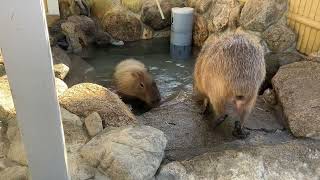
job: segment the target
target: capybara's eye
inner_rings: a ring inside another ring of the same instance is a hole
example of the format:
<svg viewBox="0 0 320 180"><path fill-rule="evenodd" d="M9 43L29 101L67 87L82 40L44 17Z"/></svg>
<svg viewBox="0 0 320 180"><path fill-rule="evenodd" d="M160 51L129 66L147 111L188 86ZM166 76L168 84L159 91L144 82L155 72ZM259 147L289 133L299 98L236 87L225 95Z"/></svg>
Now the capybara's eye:
<svg viewBox="0 0 320 180"><path fill-rule="evenodd" d="M140 83L140 87L143 88L144 88L144 84L142 83Z"/></svg>

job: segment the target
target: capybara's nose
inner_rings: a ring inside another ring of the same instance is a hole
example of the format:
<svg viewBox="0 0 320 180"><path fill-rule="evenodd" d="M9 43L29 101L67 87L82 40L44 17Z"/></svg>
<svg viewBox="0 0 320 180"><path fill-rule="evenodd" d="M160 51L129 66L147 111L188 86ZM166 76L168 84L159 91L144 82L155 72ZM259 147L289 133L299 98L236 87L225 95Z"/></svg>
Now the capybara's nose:
<svg viewBox="0 0 320 180"><path fill-rule="evenodd" d="M161 100L160 96L159 98L157 98L151 101L153 102L151 102L154 106L158 106Z"/></svg>

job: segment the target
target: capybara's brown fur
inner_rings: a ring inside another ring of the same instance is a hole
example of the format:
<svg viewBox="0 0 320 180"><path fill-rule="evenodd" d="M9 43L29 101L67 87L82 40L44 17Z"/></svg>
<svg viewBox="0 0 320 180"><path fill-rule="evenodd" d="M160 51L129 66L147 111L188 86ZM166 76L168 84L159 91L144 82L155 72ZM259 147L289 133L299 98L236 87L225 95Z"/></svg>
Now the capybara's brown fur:
<svg viewBox="0 0 320 180"><path fill-rule="evenodd" d="M159 91L157 86L154 80L143 63L134 59L126 59L118 64L115 69L113 77L117 92L122 96L132 98L136 98L144 102L151 107L155 107L155 106L159 105L161 99Z"/></svg>
<svg viewBox="0 0 320 180"><path fill-rule="evenodd" d="M194 72L194 90L196 97L206 105L206 103L210 102L215 113L216 120L226 115L226 104L232 104L240 118L240 127L242 128L247 118L255 104L259 88L264 80L266 72L263 51L260 45L246 35L241 33L230 33L221 37L205 43L197 59Z"/></svg>

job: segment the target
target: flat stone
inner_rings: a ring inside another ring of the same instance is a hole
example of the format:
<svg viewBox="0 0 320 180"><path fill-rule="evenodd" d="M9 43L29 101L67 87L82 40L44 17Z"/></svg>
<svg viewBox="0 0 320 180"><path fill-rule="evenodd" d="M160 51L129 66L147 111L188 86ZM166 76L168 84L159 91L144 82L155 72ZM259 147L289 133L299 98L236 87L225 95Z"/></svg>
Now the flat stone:
<svg viewBox="0 0 320 180"><path fill-rule="evenodd" d="M95 136L96 135L101 131L103 130L103 128L102 121L100 115L96 112L94 112L91 114L87 117L86 117L84 121L88 132L91 137Z"/></svg>
<svg viewBox="0 0 320 180"><path fill-rule="evenodd" d="M285 115L290 129L294 136L301 137L305 137L320 138L320 90L320 63L311 61L302 61L283 66L279 69L278 73L274 76L272 80L272 84L276 92L277 98L282 106Z"/></svg>
<svg viewBox="0 0 320 180"><path fill-rule="evenodd" d="M166 165L161 168L156 178L158 180L177 179L181 180L208 179L212 179L212 177L219 180L246 179L312 179L316 180L320 175L319 167L320 159L320 146L319 142L314 142L310 141L306 142L296 140L291 142L274 145L256 146L250 146L243 148L228 150L224 150L216 152L210 152L193 158L189 160L178 162L173 162Z"/></svg>
<svg viewBox="0 0 320 180"><path fill-rule="evenodd" d="M101 173L113 179L151 179L155 174L161 162L164 155L164 151L167 141L164 135L160 130L147 126L127 126L129 127L111 128L107 128L96 136L82 148L80 150L81 156L92 166L98 168Z"/></svg>

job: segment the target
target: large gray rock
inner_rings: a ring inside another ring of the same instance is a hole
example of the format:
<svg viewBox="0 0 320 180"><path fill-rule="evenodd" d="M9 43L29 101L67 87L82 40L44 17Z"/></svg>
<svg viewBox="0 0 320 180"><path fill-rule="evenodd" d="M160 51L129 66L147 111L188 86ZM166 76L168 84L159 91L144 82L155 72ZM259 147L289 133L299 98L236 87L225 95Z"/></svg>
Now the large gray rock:
<svg viewBox="0 0 320 180"><path fill-rule="evenodd" d="M129 127L113 128L108 128L96 136L79 151L82 156L91 166L96 167L104 174L112 179L134 180L137 179L151 179L155 174L161 162L164 155L164 151L167 141L163 132L154 128L147 126L127 126Z"/></svg>
<svg viewBox="0 0 320 180"><path fill-rule="evenodd" d="M262 33L262 37L266 42L270 50L276 52L282 52L288 49L293 46L297 38L296 34L286 25L286 19L284 20L279 22L271 26L265 31Z"/></svg>
<svg viewBox="0 0 320 180"><path fill-rule="evenodd" d="M0 179L3 180L28 180L30 176L29 177L28 168L24 166L14 166L12 167L8 167L6 168L2 171L0 171Z"/></svg>
<svg viewBox="0 0 320 180"><path fill-rule="evenodd" d="M54 68L55 76L63 80L67 75L70 69L71 63L71 61L69 57L65 51L58 47L52 47L52 53Z"/></svg>
<svg viewBox="0 0 320 180"><path fill-rule="evenodd" d="M265 55L266 69L266 76L265 81L262 85L262 90L266 89L271 87L271 80L273 77L278 71L281 66L292 63L301 61L305 58L300 53L296 52L280 52L278 53L268 53Z"/></svg>
<svg viewBox="0 0 320 180"><path fill-rule="evenodd" d="M288 123L290 129L294 136L301 137L305 137L320 138L320 109L319 111L320 103L320 75L320 63L316 62L308 61L302 61L283 66L282 66L272 80L272 84L276 92L278 99L281 104Z"/></svg>
<svg viewBox="0 0 320 180"><path fill-rule="evenodd" d="M90 83L81 83L73 86L64 92L60 99L60 104L69 111L77 115L82 117L86 117L94 112L98 112L103 121L105 126L120 126L132 124L136 123L136 119L134 115L130 111L127 106L123 103L117 95L105 88L99 85Z"/></svg>
<svg viewBox="0 0 320 180"><path fill-rule="evenodd" d="M160 5L162 9L165 19L162 19L157 6L156 1L149 0L145 2L142 7L141 17L141 21L145 24L151 27L155 30L160 30L165 28L166 27L170 26L171 21L171 8L179 6L181 6L181 5L178 1L168 0L162 0L160 1Z"/></svg>
<svg viewBox="0 0 320 180"><path fill-rule="evenodd" d="M278 21L282 16L285 12L287 8L287 1L285 0L248 0L245 4L241 12L240 21L241 26L246 29L254 31L259 31L261 32L265 30L271 25Z"/></svg>
<svg viewBox="0 0 320 180"><path fill-rule="evenodd" d="M183 180L206 179L228 180L241 179L254 179L258 180L267 179L279 179L281 180L290 179L294 180L305 179L315 180L319 178L320 174L319 168L320 158L320 146L319 142L312 142L304 143L300 141L294 141L292 142L275 145L261 146L260 147L252 146L244 148L229 150L224 150L217 152L210 152L186 161L170 163L162 167L156 178L158 180Z"/></svg>

